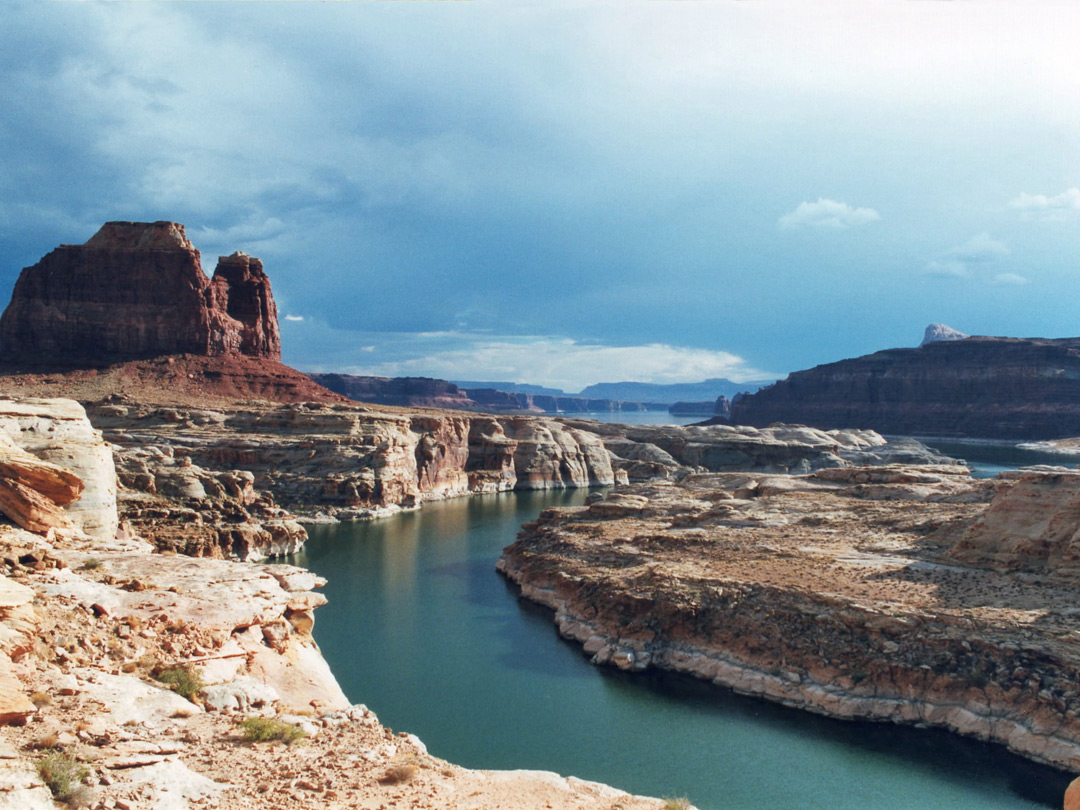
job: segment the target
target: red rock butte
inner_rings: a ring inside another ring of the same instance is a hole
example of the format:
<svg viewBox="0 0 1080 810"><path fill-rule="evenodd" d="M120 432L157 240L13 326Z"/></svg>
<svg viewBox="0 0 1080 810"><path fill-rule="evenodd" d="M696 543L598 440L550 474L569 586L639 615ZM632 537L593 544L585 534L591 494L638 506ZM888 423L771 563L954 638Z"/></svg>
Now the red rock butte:
<svg viewBox="0 0 1080 810"><path fill-rule="evenodd" d="M221 258L211 279L202 270L200 253L188 239L182 224L161 221L152 223L108 222L83 245L60 245L34 265L23 270L15 286L11 301L0 320L0 363L24 367L101 367L116 363L168 355L241 356L280 361L281 345L276 306L260 260L240 252Z"/></svg>

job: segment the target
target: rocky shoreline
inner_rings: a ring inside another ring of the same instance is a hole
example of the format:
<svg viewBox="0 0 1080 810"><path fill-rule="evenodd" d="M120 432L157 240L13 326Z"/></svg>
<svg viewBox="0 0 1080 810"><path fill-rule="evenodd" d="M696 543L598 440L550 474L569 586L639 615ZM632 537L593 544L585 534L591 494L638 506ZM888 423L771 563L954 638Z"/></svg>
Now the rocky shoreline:
<svg viewBox="0 0 1080 810"><path fill-rule="evenodd" d="M549 510L527 526L498 562L498 569L520 586L522 597L551 608L560 634L581 645L594 663L634 671L656 668L689 674L735 691L833 717L937 727L1000 744L1029 759L1074 772L1080 769L1080 724L1075 673L1080 665L1080 647L1074 630L1076 559L1047 515L1067 513L1080 488L1080 474L1035 469L988 483L970 479L961 468L893 468L829 469L809 476L703 475L672 484L623 487L583 508Z"/></svg>

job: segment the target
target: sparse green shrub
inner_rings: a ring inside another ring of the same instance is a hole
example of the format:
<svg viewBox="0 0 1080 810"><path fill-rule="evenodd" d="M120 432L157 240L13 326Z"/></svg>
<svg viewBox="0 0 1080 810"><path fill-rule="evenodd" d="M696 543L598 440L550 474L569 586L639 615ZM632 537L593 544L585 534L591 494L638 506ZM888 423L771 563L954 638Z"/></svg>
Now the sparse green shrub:
<svg viewBox="0 0 1080 810"><path fill-rule="evenodd" d="M692 806L689 801L689 800L683 797L670 797L664 799L664 803L662 806L662 810L689 810Z"/></svg>
<svg viewBox="0 0 1080 810"><path fill-rule="evenodd" d="M970 681L976 688L983 688L989 684L990 680L988 674L981 670L973 670L970 675Z"/></svg>
<svg viewBox="0 0 1080 810"><path fill-rule="evenodd" d="M103 564L101 560L96 558L89 558L83 563L82 568L85 570L94 570L100 568Z"/></svg>
<svg viewBox="0 0 1080 810"><path fill-rule="evenodd" d="M273 718L255 716L247 718L241 723L244 739L249 742L280 741L288 745L294 744L306 738L307 734L303 729L296 725Z"/></svg>
<svg viewBox="0 0 1080 810"><path fill-rule="evenodd" d="M158 670L154 675L155 679L164 684L181 696L191 700L201 691L204 685L199 672L192 667L187 665Z"/></svg>
<svg viewBox="0 0 1080 810"><path fill-rule="evenodd" d="M77 797L81 792L83 784L89 775L89 770L75 759L73 755L61 750L57 750L48 754L37 762L37 768L39 775L48 787L56 799L67 802Z"/></svg>

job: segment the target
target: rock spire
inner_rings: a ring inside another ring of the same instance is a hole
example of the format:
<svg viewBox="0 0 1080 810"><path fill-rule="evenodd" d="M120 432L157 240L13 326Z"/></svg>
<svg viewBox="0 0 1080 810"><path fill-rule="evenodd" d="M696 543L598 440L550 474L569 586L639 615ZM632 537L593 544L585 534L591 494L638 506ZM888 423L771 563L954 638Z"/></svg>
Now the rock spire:
<svg viewBox="0 0 1080 810"><path fill-rule="evenodd" d="M175 354L214 356L239 355L280 361L281 345L276 306L260 260L239 252L220 259L212 279L202 271L200 253L188 239L182 224L161 221L152 223L108 222L83 245L60 245L34 265L23 270L15 286L12 298L0 321L0 362L23 367L99 367L121 362Z"/></svg>

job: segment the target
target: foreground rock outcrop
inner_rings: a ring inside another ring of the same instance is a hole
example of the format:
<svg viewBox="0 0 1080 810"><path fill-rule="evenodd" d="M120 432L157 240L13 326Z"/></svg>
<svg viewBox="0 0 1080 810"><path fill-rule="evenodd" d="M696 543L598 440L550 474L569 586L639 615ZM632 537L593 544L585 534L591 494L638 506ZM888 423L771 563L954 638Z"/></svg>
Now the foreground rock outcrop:
<svg viewBox="0 0 1080 810"><path fill-rule="evenodd" d="M240 252L220 259L213 277L208 279L202 271L199 251L187 239L183 225L169 222L142 223L108 222L83 245L60 245L35 265L24 269L16 283L11 302L0 320L0 362L21 367L104 366L118 362L185 353L210 356L235 355L280 360L281 346L276 307L261 262Z"/></svg>
<svg viewBox="0 0 1080 810"><path fill-rule="evenodd" d="M117 534L117 484L111 449L103 440L100 432L92 427L82 406L70 400L33 398L17 400L0 398L0 439L6 447L0 447L0 490L5 492L0 511L23 528L44 533L51 529L77 530L93 537L110 540ZM27 464L34 464L40 474L28 478ZM47 475L53 483L47 486L41 475Z"/></svg>
<svg viewBox="0 0 1080 810"><path fill-rule="evenodd" d="M547 510L506 549L497 567L521 586L522 596L552 608L561 634L580 643L594 662L634 671L655 667L691 674L737 691L835 717L940 727L1004 745L1018 754L1076 772L1080 767L1080 687L1076 679L1080 650L1075 631L1075 504L1080 498L1080 476L1060 470L1027 470L998 482L971 479L963 467L891 467L829 468L798 477L751 474L692 475L679 482L622 487L582 508Z"/></svg>
<svg viewBox="0 0 1080 810"><path fill-rule="evenodd" d="M469 771L432 756L415 736L385 728L368 708L347 701L311 636L315 609L326 601L315 590L323 581L303 569L161 554L124 528L118 537L90 534L75 526L31 532L0 522L0 807L39 810L55 807L54 796L75 807L166 810L210 806L225 810L261 808L453 807L660 810L660 800L633 797L610 787L544 772ZM16 447L37 431L59 451L65 446L87 476L95 469L92 449L101 444L76 403L5 401L0 428ZM303 748L250 740L244 724L255 719L272 729L307 738ZM55 485L52 465L42 478L0 465L0 482L13 476L52 500ZM175 487L208 489L217 478L179 470ZM61 482L84 493L94 488L68 469ZM44 763L68 775L46 785ZM250 490L250 478L234 479L241 497Z"/></svg>
<svg viewBox="0 0 1080 810"><path fill-rule="evenodd" d="M812 425L823 429L864 428L887 434L956 436L1016 439L1043 439L1080 435L1080 338L1056 339L988 337L968 337L957 340L934 341L915 348L893 349L795 372L781 381L742 398L733 404L731 420L739 424L763 426L778 422Z"/></svg>

